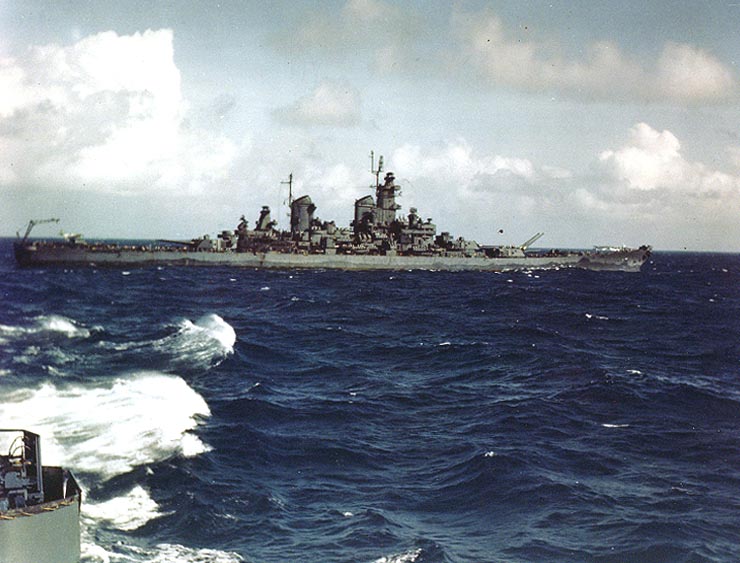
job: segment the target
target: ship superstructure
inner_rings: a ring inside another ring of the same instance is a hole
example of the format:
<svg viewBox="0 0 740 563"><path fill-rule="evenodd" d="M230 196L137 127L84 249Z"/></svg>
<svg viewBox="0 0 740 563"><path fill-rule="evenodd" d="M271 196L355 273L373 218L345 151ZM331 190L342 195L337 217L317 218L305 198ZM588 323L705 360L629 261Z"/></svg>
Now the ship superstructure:
<svg viewBox="0 0 740 563"><path fill-rule="evenodd" d="M338 227L334 221L322 221L316 214L317 208L309 195L292 198L292 173L289 180L290 229L279 230L268 206L263 206L252 229L243 214L235 230L225 230L213 238L207 235L186 241L163 240L147 245L124 245L105 243L87 243L78 235L67 237L64 242L28 242L28 235L35 222L31 222L24 238L15 244L15 257L21 265L64 263L82 263L131 265L153 263L196 265L230 265L269 268L403 269L476 270L495 271L568 267L608 270L637 271L650 255L650 247L608 249L598 248L587 251L531 251L530 246L544 234L539 232L520 246L481 245L474 241L452 236L446 231L439 233L431 218L423 219L415 206L404 216L399 214L400 206L397 201L400 190L393 172L386 172L381 181L383 162L381 156L376 167L372 153L371 170L375 177L375 194L365 196L355 201L353 218L348 227Z"/></svg>

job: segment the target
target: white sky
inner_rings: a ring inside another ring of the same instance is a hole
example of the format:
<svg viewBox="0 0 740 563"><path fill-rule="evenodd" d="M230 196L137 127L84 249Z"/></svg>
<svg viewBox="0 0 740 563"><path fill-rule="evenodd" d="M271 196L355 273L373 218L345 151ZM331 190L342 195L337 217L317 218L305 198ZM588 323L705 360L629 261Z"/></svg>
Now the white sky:
<svg viewBox="0 0 740 563"><path fill-rule="evenodd" d="M243 212L252 224L265 203L285 227L287 188L279 183L293 171L296 195L310 194L321 218L349 224L354 200L370 192L369 150L381 153L403 187L403 213L413 206L444 230L486 243L520 243L539 230L547 233L539 245L557 247L650 243L660 249L740 251L740 40L740 2L524 2L355 0L316 2L52 2L0 0L0 235L11 236L33 218L60 217L63 230L83 233L89 238L188 238L234 227ZM37 235L57 234L58 226L46 226Z"/></svg>

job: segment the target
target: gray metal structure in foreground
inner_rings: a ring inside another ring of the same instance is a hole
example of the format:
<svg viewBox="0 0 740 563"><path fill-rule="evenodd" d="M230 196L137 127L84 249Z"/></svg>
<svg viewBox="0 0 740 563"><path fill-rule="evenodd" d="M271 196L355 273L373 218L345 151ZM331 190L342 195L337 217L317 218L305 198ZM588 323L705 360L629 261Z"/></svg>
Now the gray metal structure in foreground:
<svg viewBox="0 0 740 563"><path fill-rule="evenodd" d="M7 455L0 453L0 563L78 563L80 558L80 523L81 491L73 475L61 467L41 466L39 435L23 430L0 430L0 437L10 438Z"/></svg>

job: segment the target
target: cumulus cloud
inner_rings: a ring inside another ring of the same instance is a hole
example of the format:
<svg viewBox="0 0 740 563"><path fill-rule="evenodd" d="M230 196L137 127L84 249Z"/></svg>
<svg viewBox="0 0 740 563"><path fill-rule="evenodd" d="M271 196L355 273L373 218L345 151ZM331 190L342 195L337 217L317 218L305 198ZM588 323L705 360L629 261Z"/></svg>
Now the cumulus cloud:
<svg viewBox="0 0 740 563"><path fill-rule="evenodd" d="M540 229L547 232L546 244L565 246L589 246L593 244L653 244L659 248L735 248L740 240L740 230L736 218L740 213L740 174L723 171L687 158L676 135L667 130L658 130L645 123L638 123L629 131L629 137L623 145L594 155L592 168L572 171L518 157L489 154L477 150L462 138L436 148L405 144L394 152L390 161L404 190L404 204L418 206L422 214L438 218L440 227L484 241L496 242L500 228L515 242Z"/></svg>
<svg viewBox="0 0 740 563"><path fill-rule="evenodd" d="M579 191L587 192L580 202L585 215L592 212L606 221L618 224L620 220L632 230L641 232L649 242L660 248L675 248L735 250L740 242L740 227L736 219L740 212L740 174L726 171L689 158L683 153L680 141L671 131L656 129L645 123L638 123L631 128L627 141L621 147L602 151L593 168L590 183L580 182ZM732 149L725 165L732 169Z"/></svg>
<svg viewBox="0 0 740 563"><path fill-rule="evenodd" d="M440 229L488 243L499 242L521 242L543 227L542 215L564 197L562 191L572 174L564 168L539 165L526 158L488 153L477 149L462 137L437 147L428 147L410 144L403 145L393 152L389 162L403 188L403 205L417 207L422 215L435 218Z"/></svg>
<svg viewBox="0 0 740 563"><path fill-rule="evenodd" d="M172 191L199 193L226 173L237 149L230 141L187 126L187 104L181 93L180 74L174 62L172 31L167 29L121 36L113 32L104 32L84 38L70 46L50 45L30 48L22 57L0 59L0 165L0 189L78 190L108 193L132 193Z"/></svg>
<svg viewBox="0 0 740 563"><path fill-rule="evenodd" d="M580 59L569 58L561 54L556 43L538 42L506 28L500 18L488 9L481 13L471 14L458 11L453 15L453 26L459 39L459 51L487 80L496 85L535 92L553 92L581 99L654 101L684 104L722 102L735 97L736 81L730 69L707 51L689 44L667 43L657 61L648 65L623 53L617 44L607 41L597 42L585 48L585 56Z"/></svg>
<svg viewBox="0 0 740 563"><path fill-rule="evenodd" d="M659 131L644 123L637 123L630 131L629 141L619 149L603 151L598 158L608 175L620 186L632 190L652 192L667 192L675 197L679 194L696 198L721 198L726 197L737 198L740 193L740 177L711 168L702 163L690 161L683 156L680 143L674 134L667 130Z"/></svg>
<svg viewBox="0 0 740 563"><path fill-rule="evenodd" d="M465 190L483 192L510 191L516 187L527 186L531 189L571 177L570 171L557 167L537 166L527 159L523 158L499 155L478 154L465 139L458 139L437 150L425 151L419 146L407 144L397 149L392 156L392 162L399 176L433 179L443 184Z"/></svg>
<svg viewBox="0 0 740 563"><path fill-rule="evenodd" d="M347 127L359 124L361 120L361 110L360 95L358 91L347 84L343 84L324 81L315 88L313 92L299 99L289 106L277 109L273 114L276 119L285 124L301 126L334 126Z"/></svg>

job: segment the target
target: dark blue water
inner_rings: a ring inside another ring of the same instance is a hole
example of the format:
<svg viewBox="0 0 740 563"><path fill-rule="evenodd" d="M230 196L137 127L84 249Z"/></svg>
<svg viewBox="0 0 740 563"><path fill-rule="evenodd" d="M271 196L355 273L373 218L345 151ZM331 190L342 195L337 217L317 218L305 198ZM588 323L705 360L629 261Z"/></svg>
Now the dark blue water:
<svg viewBox="0 0 740 563"><path fill-rule="evenodd" d="M0 426L25 426L43 433L45 461L72 466L85 487L83 562L500 562L627 563L740 561L740 257L734 255L657 253L640 274L575 271L512 273L265 271L230 269L17 269L7 239L0 249Z"/></svg>

